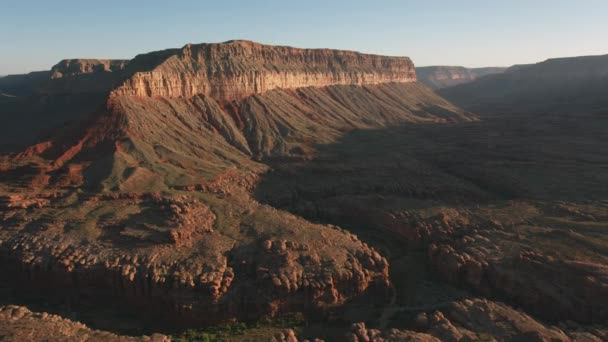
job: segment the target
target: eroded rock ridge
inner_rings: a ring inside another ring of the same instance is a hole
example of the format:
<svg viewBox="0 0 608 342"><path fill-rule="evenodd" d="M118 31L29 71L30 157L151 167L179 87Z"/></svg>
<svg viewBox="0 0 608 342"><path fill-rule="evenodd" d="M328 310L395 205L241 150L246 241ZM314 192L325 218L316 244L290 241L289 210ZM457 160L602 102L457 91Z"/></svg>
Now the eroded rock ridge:
<svg viewBox="0 0 608 342"><path fill-rule="evenodd" d="M196 94L204 94L221 101L228 101L279 88L287 89L313 86L320 87L332 85L365 85L395 82L416 82L415 67L409 57L390 57L347 51L324 49L304 49L280 46L272 46L246 41L230 41L226 43L187 45L161 61L150 70L136 72L111 93L114 95L184 97L190 97Z"/></svg>

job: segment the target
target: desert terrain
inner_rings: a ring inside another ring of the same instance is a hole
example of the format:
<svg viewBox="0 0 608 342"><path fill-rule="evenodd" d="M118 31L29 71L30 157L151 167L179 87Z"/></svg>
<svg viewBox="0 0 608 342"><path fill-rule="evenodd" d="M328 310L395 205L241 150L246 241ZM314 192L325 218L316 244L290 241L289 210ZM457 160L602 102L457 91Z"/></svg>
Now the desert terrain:
<svg viewBox="0 0 608 342"><path fill-rule="evenodd" d="M236 40L222 43L197 44L140 54L131 60L65 59L47 71L0 77L0 273L0 340L144 341L608 341L608 96L608 56L564 58L508 68L416 67L411 59L328 49L304 49Z"/></svg>

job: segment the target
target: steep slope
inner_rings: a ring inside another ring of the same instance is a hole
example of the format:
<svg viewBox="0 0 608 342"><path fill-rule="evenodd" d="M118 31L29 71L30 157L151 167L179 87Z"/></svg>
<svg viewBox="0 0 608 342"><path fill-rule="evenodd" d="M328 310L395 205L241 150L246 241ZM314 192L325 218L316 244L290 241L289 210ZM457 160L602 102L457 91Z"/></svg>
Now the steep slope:
<svg viewBox="0 0 608 342"><path fill-rule="evenodd" d="M20 75L9 75L0 77L0 91L5 94L16 96L27 94L32 92L35 85L49 78L50 74L50 71L41 71Z"/></svg>
<svg viewBox="0 0 608 342"><path fill-rule="evenodd" d="M419 83L420 82L435 90L450 87L461 84L469 83L477 79L487 75L498 74L502 73L508 68L500 67L472 68L468 68L457 66L430 66L426 67L416 67L416 72Z"/></svg>
<svg viewBox="0 0 608 342"><path fill-rule="evenodd" d="M50 82L66 79L68 85L74 77L95 77L95 81L112 77L95 96L109 95L103 107L95 101L86 101L88 114L75 129L67 129L53 135L53 139L41 141L16 156L20 166L36 155L50 162L47 166L37 165L45 173L53 172L53 177L47 177L50 186L65 185L65 179L81 180L70 187L86 184L88 190L106 190L139 191L143 188L158 190L196 186L231 167L258 172L262 168L249 160L253 157L258 160L271 157L304 157L312 153L316 144L333 142L347 130L415 123L450 122L474 120L472 116L455 107L415 81L412 65L408 58L386 57L328 50L307 50L282 47L272 47L246 41L232 41L221 44L188 45L179 50L167 50L141 55L128 63L93 60L64 61L54 67L54 74L68 75L64 77L53 76ZM254 78L252 83L240 83L240 76L256 74L264 79L284 75L283 82L253 89L260 79ZM163 80L150 97L145 95L151 84L137 80L157 74ZM185 88L177 90L170 84L179 84L197 93L186 97ZM247 87L236 93L225 90L236 85ZM121 83L116 89L109 91L109 85ZM329 77L321 81L315 78L321 74ZM82 86L67 94L81 93ZM67 72L72 64L76 65L74 73ZM105 70L114 64L116 72ZM72 175L74 169L83 174ZM141 187L130 188L135 183Z"/></svg>
<svg viewBox="0 0 608 342"><path fill-rule="evenodd" d="M608 84L608 55L550 59L533 65L519 66L513 67L502 74L489 76L468 84L441 90L440 94L466 109L481 113L553 113L602 112L608 109L608 99L605 95L604 90Z"/></svg>
<svg viewBox="0 0 608 342"><path fill-rule="evenodd" d="M75 126L87 119L96 111L103 107L110 89L123 77L121 72L127 61L93 60L74 59L61 61L53 67L51 71L36 72L25 75L14 75L0 78L0 93L6 94L0 97L0 115L5 123L0 128L0 153L18 152L26 147L46 140L69 127Z"/></svg>
<svg viewBox="0 0 608 342"><path fill-rule="evenodd" d="M327 317L349 305L365 306L367 295L382 303L390 286L386 259L355 236L335 226L315 224L252 200L250 191L268 168L263 162L285 158L308 159L321 144L332 143L349 131L406 124L470 121L476 118L450 104L416 81L413 66L407 58L385 57L330 50L306 50L234 41L221 44L193 45L141 55L126 63L91 60L59 63L47 84L51 91L72 96L87 87L74 87L77 78L100 88L88 88L104 101L87 101L80 120L0 160L3 226L0 232L0 259L9 283L25 292L42 292L44 297L77 297L80 304L90 310L110 304L155 322L156 328L171 329L179 327L300 312ZM361 310L373 316L373 309Z"/></svg>

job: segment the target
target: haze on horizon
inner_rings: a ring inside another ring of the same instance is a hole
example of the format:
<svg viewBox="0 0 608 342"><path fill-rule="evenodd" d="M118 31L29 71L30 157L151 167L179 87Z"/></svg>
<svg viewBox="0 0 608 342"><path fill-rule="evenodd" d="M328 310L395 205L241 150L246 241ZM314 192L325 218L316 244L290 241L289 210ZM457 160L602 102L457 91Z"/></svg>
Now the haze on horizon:
<svg viewBox="0 0 608 342"><path fill-rule="evenodd" d="M272 0L261 3L232 0L218 2L182 1L169 3L158 1L123 1L109 0L102 3L85 3L69 0L58 6L52 2L25 0L17 2L0 1L0 42L2 59L0 75L46 70L63 58L131 58L140 53L183 46L188 43L219 42L234 39L246 39L268 44L313 48L345 49L378 54L409 56L417 66L434 65L461 65L470 67L501 66L537 62L548 58L608 54L608 47L601 42L608 32L608 21L604 19L608 10L608 2L599 0L569 1L565 0L492 2L475 0L462 2L444 1L433 2L388 0L377 3L362 0L289 2Z"/></svg>

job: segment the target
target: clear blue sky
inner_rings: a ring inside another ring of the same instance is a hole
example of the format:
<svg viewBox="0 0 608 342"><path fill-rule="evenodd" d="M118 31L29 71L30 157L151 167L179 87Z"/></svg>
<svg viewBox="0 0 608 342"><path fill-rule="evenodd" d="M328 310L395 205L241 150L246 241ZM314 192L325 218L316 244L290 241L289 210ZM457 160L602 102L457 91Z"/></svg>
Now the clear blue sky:
<svg viewBox="0 0 608 342"><path fill-rule="evenodd" d="M608 0L470 0L384 1L360 0L239 1L235 0L163 1L108 0L100 1L0 0L0 74L18 73L49 68L62 58L131 58L139 53L201 42L218 42L233 39L248 39L270 44L347 49L380 54L410 56L417 65L438 65L491 66L534 62L553 57L598 54L608 54Z"/></svg>

